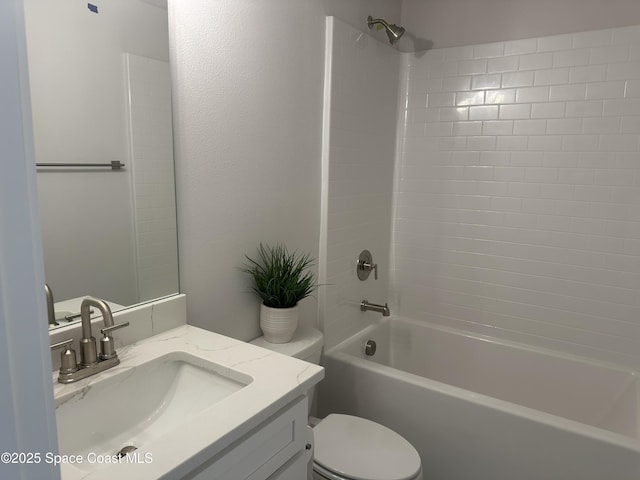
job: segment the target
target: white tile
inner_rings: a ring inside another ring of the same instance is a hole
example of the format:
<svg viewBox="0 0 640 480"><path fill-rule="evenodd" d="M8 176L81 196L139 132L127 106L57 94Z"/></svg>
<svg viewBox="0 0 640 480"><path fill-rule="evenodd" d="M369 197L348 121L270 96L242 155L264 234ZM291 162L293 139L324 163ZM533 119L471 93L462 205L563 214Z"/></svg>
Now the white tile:
<svg viewBox="0 0 640 480"><path fill-rule="evenodd" d="M473 106L469 108L469 120L494 120L498 119L498 106Z"/></svg>
<svg viewBox="0 0 640 480"><path fill-rule="evenodd" d="M478 59L476 60L464 60L457 63L457 73L460 75L465 75L482 74L487 72L487 59Z"/></svg>
<svg viewBox="0 0 640 480"><path fill-rule="evenodd" d="M482 131L483 122L479 121L464 121L462 122L454 122L453 127L453 134L458 136L481 135Z"/></svg>
<svg viewBox="0 0 640 480"><path fill-rule="evenodd" d="M555 201L549 199L531 198L522 198L522 211L526 213L530 213L546 215L550 215L554 214L555 210Z"/></svg>
<svg viewBox="0 0 640 480"><path fill-rule="evenodd" d="M585 98L588 100L618 98L623 98L625 91L625 81L607 81L603 82L599 82L587 83L586 94Z"/></svg>
<svg viewBox="0 0 640 480"><path fill-rule="evenodd" d="M552 68L554 69L539 70L535 72L534 79L534 85L547 85L566 84L569 79L569 68Z"/></svg>
<svg viewBox="0 0 640 480"><path fill-rule="evenodd" d="M580 49L560 51L554 53L552 62L554 67L570 67L574 66L587 65L589 62L590 49Z"/></svg>
<svg viewBox="0 0 640 480"><path fill-rule="evenodd" d="M606 116L614 116L637 115L640 110L640 99L630 98L628 99L608 99L604 100L603 115Z"/></svg>
<svg viewBox="0 0 640 480"><path fill-rule="evenodd" d="M636 98L640 97L640 80L629 80L625 82L624 97L627 98Z"/></svg>
<svg viewBox="0 0 640 480"><path fill-rule="evenodd" d="M636 79L640 79L640 62L634 61L635 62L630 62L611 64L606 66L606 80L619 80ZM600 68L604 68L604 66L600 66Z"/></svg>
<svg viewBox="0 0 640 480"><path fill-rule="evenodd" d="M529 150L534 151L556 151L561 150L563 145L562 141L563 137L559 136L546 135L544 136L533 136L529 137L529 141L528 146Z"/></svg>
<svg viewBox="0 0 640 480"><path fill-rule="evenodd" d="M516 92L516 99L517 103L547 102L550 98L550 87L528 87L518 88Z"/></svg>
<svg viewBox="0 0 640 480"><path fill-rule="evenodd" d="M552 102L548 103L536 103L532 105L531 114L531 118L546 118L550 119L555 118L563 118L565 115L566 103L562 102Z"/></svg>
<svg viewBox="0 0 640 480"><path fill-rule="evenodd" d="M485 104L499 104L514 103L515 99L516 89L499 89L497 90L490 90L486 91L485 96Z"/></svg>
<svg viewBox="0 0 640 480"><path fill-rule="evenodd" d="M464 166L469 165L478 165L480 160L480 154L481 153L477 152L456 151L451 153L451 165L460 165Z"/></svg>
<svg viewBox="0 0 640 480"><path fill-rule="evenodd" d="M621 124L621 117L589 117L583 119L582 129L582 133L587 134L599 134L616 133L620 132Z"/></svg>
<svg viewBox="0 0 640 480"><path fill-rule="evenodd" d="M516 135L543 135L546 131L546 120L514 120L514 126L513 133Z"/></svg>
<svg viewBox="0 0 640 480"><path fill-rule="evenodd" d="M494 178L496 181L513 182L511 181L520 182L524 180L525 171L525 167L494 167Z"/></svg>
<svg viewBox="0 0 640 480"><path fill-rule="evenodd" d="M585 151L593 151L597 150L598 146L598 136L592 135L567 135L562 137L562 151L576 151L580 152Z"/></svg>
<svg viewBox="0 0 640 480"><path fill-rule="evenodd" d="M438 111L439 119L443 121L461 121L468 120L469 114L469 107L455 107L453 108L439 108Z"/></svg>
<svg viewBox="0 0 640 480"><path fill-rule="evenodd" d="M496 142L496 136L473 136L467 138L467 150L478 151L482 151L495 150Z"/></svg>
<svg viewBox="0 0 640 480"><path fill-rule="evenodd" d="M476 193L480 195L497 196L502 196L507 195L507 183L503 182L499 182L493 181L494 182L486 181L482 181L476 183Z"/></svg>
<svg viewBox="0 0 640 480"><path fill-rule="evenodd" d="M519 66L519 70L523 71L530 70L536 70L550 68L553 66L553 53L548 52L546 53L540 53L525 55L520 56Z"/></svg>
<svg viewBox="0 0 640 480"><path fill-rule="evenodd" d="M485 98L485 91L476 91L474 92L457 92L455 95L455 105L459 106L478 105L483 105Z"/></svg>
<svg viewBox="0 0 640 480"><path fill-rule="evenodd" d="M513 127L514 124L512 120L498 120L494 121L484 121L482 127L482 135L510 135L514 134Z"/></svg>
<svg viewBox="0 0 640 480"><path fill-rule="evenodd" d="M454 93L429 93L427 96L427 108L455 106L455 97Z"/></svg>
<svg viewBox="0 0 640 480"><path fill-rule="evenodd" d="M635 44L640 43L640 26L634 25L635 26L623 27L617 28L613 30L613 36L612 43L613 45L626 44Z"/></svg>
<svg viewBox="0 0 640 480"><path fill-rule="evenodd" d="M624 170L596 170L595 179L595 184L600 185L623 186L631 186L634 182L634 178L630 176L628 172Z"/></svg>
<svg viewBox="0 0 640 480"><path fill-rule="evenodd" d="M518 70L519 62L519 56L504 56L506 57L489 58L487 68L488 73L510 72L514 72Z"/></svg>
<svg viewBox="0 0 640 480"><path fill-rule="evenodd" d="M607 79L607 65L591 65L587 66L570 67L569 82L572 83L579 83L603 81Z"/></svg>
<svg viewBox="0 0 640 480"><path fill-rule="evenodd" d="M580 152L579 157L579 167L586 168L611 168L615 167L615 154L612 152Z"/></svg>
<svg viewBox="0 0 640 480"><path fill-rule="evenodd" d="M447 77L443 78L442 91L449 92L453 92L466 91L470 90L471 80L471 76L462 75L462 76Z"/></svg>
<svg viewBox="0 0 640 480"><path fill-rule="evenodd" d="M522 87L533 86L534 80L534 72L528 71L529 72L524 72L502 73L502 88L518 87Z"/></svg>
<svg viewBox="0 0 640 480"><path fill-rule="evenodd" d="M480 158L479 162L481 165L500 166L509 166L510 156L511 156L510 152L484 151L480 153Z"/></svg>
<svg viewBox="0 0 640 480"><path fill-rule="evenodd" d="M559 183L574 184L584 184L589 185L595 183L595 170L591 169L579 168L559 168L558 181Z"/></svg>
<svg viewBox="0 0 640 480"><path fill-rule="evenodd" d="M510 164L513 166L535 167L539 167L543 166L543 160L544 156L543 152L523 151L521 152L512 152L511 157Z"/></svg>
<svg viewBox="0 0 640 480"><path fill-rule="evenodd" d="M510 182L507 187L507 191L508 195L516 197L538 197L540 189L540 185L533 183L528 183Z"/></svg>
<svg viewBox="0 0 640 480"><path fill-rule="evenodd" d="M424 134L427 136L451 136L453 133L453 122L435 122L431 123L425 124Z"/></svg>
<svg viewBox="0 0 640 480"><path fill-rule="evenodd" d="M603 114L604 102L600 100L594 101L580 101L568 102L566 105L566 117L587 117L600 116Z"/></svg>
<svg viewBox="0 0 640 480"><path fill-rule="evenodd" d="M439 120L439 114L438 109L434 108L427 109L426 107L422 109L414 109L409 112L409 121L412 123L420 123L435 122Z"/></svg>
<svg viewBox="0 0 640 480"><path fill-rule="evenodd" d="M571 84L569 85L555 85L550 87L549 99L552 101L560 101L581 100L585 100L586 90L586 84Z"/></svg>
<svg viewBox="0 0 640 480"><path fill-rule="evenodd" d="M626 45L599 47L591 49L589 63L592 64L609 64L613 63L624 62L629 59L629 47Z"/></svg>
<svg viewBox="0 0 640 480"><path fill-rule="evenodd" d="M557 200L569 200L573 199L574 195L574 190L572 186L564 184L541 184L540 197L545 198ZM557 210L557 202L556 203L556 212Z"/></svg>
<svg viewBox="0 0 640 480"><path fill-rule="evenodd" d="M582 129L582 119L551 119L547 121L547 128L546 133L553 135L564 134L577 134L581 133Z"/></svg>
<svg viewBox="0 0 640 480"><path fill-rule="evenodd" d="M633 152L638 151L639 136L631 134L618 134L620 135L611 134L609 135L600 135L599 137L598 150L609 152Z"/></svg>
<svg viewBox="0 0 640 480"><path fill-rule="evenodd" d="M622 133L631 133L640 134L640 115L636 116L630 116L622 117L619 132ZM614 117L609 118L615 122L621 120ZM603 133L614 133L612 132L600 132Z"/></svg>
<svg viewBox="0 0 640 480"><path fill-rule="evenodd" d="M489 166L468 166L464 168L464 178L467 180L479 180L484 181L493 179L493 167ZM475 208L479 208L477 203Z"/></svg>
<svg viewBox="0 0 640 480"><path fill-rule="evenodd" d="M549 167L573 167L577 166L579 154L576 152L545 152L543 159L543 165Z"/></svg>
<svg viewBox="0 0 640 480"><path fill-rule="evenodd" d="M517 40L505 42L505 55L518 55L532 53L536 52L537 48L537 39L533 38L531 39Z"/></svg>
<svg viewBox="0 0 640 480"><path fill-rule="evenodd" d="M473 54L474 48L471 46L462 46L460 47L453 47L442 49L442 51L444 62L453 62L462 60L473 59Z"/></svg>
<svg viewBox="0 0 640 480"><path fill-rule="evenodd" d="M516 152L526 150L528 149L528 143L529 137L525 136L497 136L496 150L501 151L507 151Z"/></svg>
<svg viewBox="0 0 640 480"><path fill-rule="evenodd" d="M471 89L476 90L495 89L500 88L501 84L501 74L487 74L485 75L476 75L472 77L471 84Z"/></svg>
<svg viewBox="0 0 640 480"><path fill-rule="evenodd" d="M613 200L613 187L582 185L577 185L575 188L575 200L597 202L609 202Z"/></svg>
<svg viewBox="0 0 640 480"><path fill-rule="evenodd" d="M526 119L530 118L532 106L529 104L522 104L518 105L500 105L499 118L502 119Z"/></svg>

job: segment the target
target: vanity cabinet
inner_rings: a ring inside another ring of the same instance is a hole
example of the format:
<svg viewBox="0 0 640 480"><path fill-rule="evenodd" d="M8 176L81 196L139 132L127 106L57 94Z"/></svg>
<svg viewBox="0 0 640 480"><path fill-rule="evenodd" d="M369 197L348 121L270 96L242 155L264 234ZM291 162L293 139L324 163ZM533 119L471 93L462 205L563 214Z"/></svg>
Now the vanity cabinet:
<svg viewBox="0 0 640 480"><path fill-rule="evenodd" d="M306 478L306 463L305 456L308 398L304 395L279 411L257 427L233 443L185 478L192 480L299 480Z"/></svg>

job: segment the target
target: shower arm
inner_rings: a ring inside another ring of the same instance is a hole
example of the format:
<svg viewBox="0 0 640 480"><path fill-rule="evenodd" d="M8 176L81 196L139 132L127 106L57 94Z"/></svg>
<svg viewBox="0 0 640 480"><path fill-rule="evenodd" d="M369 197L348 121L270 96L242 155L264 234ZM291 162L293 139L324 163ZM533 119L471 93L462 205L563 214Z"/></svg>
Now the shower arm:
<svg viewBox="0 0 640 480"><path fill-rule="evenodd" d="M388 30L392 30L389 24L383 19L374 19L370 16L368 16L367 22L369 29L373 29L374 24L381 24L382 26Z"/></svg>

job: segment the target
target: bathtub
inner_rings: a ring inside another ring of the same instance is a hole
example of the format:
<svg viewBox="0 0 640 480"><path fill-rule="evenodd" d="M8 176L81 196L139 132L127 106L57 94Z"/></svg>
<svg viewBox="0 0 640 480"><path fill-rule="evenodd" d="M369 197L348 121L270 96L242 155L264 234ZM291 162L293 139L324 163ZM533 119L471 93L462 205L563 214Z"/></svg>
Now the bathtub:
<svg viewBox="0 0 640 480"><path fill-rule="evenodd" d="M640 480L640 382L638 372L515 343L488 338L409 319L383 319L325 353L323 359L327 374L318 391L318 413L322 416L332 412L358 415L384 424L407 438L420 453L426 480ZM373 356L364 355L364 342L370 339L376 341L377 349Z"/></svg>

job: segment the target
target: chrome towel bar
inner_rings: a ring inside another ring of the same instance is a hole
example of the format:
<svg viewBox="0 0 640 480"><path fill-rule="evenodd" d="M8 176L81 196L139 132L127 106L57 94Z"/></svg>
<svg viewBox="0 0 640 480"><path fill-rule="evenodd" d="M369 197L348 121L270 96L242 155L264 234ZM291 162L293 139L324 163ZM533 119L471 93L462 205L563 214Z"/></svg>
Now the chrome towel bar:
<svg viewBox="0 0 640 480"><path fill-rule="evenodd" d="M112 161L109 163L102 164L82 163L36 163L36 167L53 167L84 168L88 167L95 168L93 167L104 168L110 168L113 170L118 170L122 169L126 165L118 161Z"/></svg>

